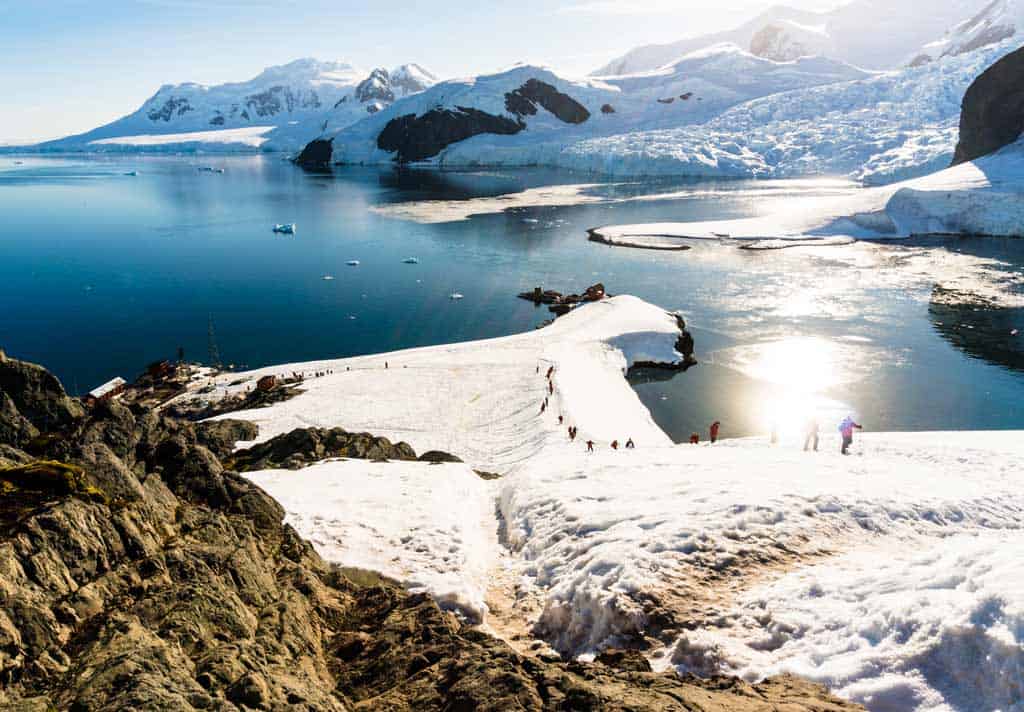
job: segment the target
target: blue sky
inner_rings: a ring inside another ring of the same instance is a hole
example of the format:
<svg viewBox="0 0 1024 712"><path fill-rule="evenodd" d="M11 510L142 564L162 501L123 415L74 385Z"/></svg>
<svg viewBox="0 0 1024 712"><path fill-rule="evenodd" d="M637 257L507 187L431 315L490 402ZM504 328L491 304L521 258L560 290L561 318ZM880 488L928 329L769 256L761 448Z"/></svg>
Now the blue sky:
<svg viewBox="0 0 1024 712"><path fill-rule="evenodd" d="M443 78L498 69L518 61L544 62L568 72L584 74L636 45L668 41L734 26L774 3L770 0L486 0L354 2L346 0L149 0L88 2L84 0L0 0L0 140L42 139L85 130L132 112L164 83L241 81L256 75L262 68L306 56L343 60L368 68L418 62ZM813 10L839 5L838 0L791 0L787 4Z"/></svg>

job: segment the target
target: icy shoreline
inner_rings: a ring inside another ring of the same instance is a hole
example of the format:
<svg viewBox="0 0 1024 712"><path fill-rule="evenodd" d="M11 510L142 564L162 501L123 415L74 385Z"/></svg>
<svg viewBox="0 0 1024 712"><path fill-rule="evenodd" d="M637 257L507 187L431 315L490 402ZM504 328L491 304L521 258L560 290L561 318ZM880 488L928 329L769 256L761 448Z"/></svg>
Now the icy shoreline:
<svg viewBox="0 0 1024 712"><path fill-rule="evenodd" d="M342 564L375 568L432 594L473 620L487 620L494 586L501 585L526 625L565 655L585 654L612 644L644 644L656 666L703 672L729 669L753 680L783 669L820 679L876 710L893 709L878 702L898 694L912 703L900 709L943 710L944 691L920 667L962 654L942 647L962 640L965 655L983 636L1008 636L1019 646L1023 586L959 588L958 611L981 611L998 595L1006 617L976 622L977 636L955 636L924 607L903 619L879 620L870 634L847 619L840 640L786 621L844 609L835 599L844 592L824 586L794 599L758 587L785 583L818 565L835 568L834 576L862 576L865 600L871 600L873 581L852 569L861 564L855 553L870 548L898 555L995 534L1019 544L1024 520L1024 440L1019 433L872 433L858 440L854 457L841 457L826 426L820 453L806 453L789 443L772 448L764 439L725 441L713 447L674 445L659 429L622 376L632 362L679 359L672 346L679 333L672 314L624 295L580 308L539 331L480 342L448 345L349 359L289 365L218 377L218 391L240 390L264 374L327 370L328 375L306 380L304 394L265 409L231 414L258 423L262 440L300 426L342 426L408 441L418 449L442 448L465 459L467 466L426 466L421 463L326 462L297 472L272 471L250 474L289 510L289 521L328 558ZM828 666L837 646L850 651L846 668ZM912 648L901 643L903 627L920 625ZM1006 658L1007 669L1024 664L1019 650ZM478 478L473 468L503 475L493 482ZM957 558L938 558L954 577ZM570 424L580 428L575 443L565 433ZM807 658L823 661L819 670L806 664ZM594 440L596 453L586 453L586 440ZM637 449L621 448L631 438Z"/></svg>

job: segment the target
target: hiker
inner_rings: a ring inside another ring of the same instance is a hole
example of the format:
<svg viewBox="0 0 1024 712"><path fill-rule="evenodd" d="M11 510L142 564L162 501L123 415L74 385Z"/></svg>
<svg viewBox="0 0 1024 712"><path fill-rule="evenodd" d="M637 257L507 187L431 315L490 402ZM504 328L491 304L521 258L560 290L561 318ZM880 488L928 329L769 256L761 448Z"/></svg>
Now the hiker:
<svg viewBox="0 0 1024 712"><path fill-rule="evenodd" d="M571 425L568 429L568 434L570 441L574 441L575 437L575 435L572 427Z"/></svg>
<svg viewBox="0 0 1024 712"><path fill-rule="evenodd" d="M542 404L540 410L541 415L545 412L547 405L547 401L545 400Z"/></svg>
<svg viewBox="0 0 1024 712"><path fill-rule="evenodd" d="M550 380L549 383L549 395L553 395L553 384Z"/></svg>
<svg viewBox="0 0 1024 712"><path fill-rule="evenodd" d="M862 426L856 423L851 416L847 416L839 425L839 430L842 436L842 440L841 455L848 455L848 449L853 441L853 429L861 430Z"/></svg>
<svg viewBox="0 0 1024 712"><path fill-rule="evenodd" d="M553 374L554 370L554 366L550 366L547 372L547 379L550 380Z"/></svg>
<svg viewBox="0 0 1024 712"><path fill-rule="evenodd" d="M625 445L626 450L627 449L635 449L635 445L633 440L631 438L629 439L628 439Z"/></svg>
<svg viewBox="0 0 1024 712"><path fill-rule="evenodd" d="M587 444L587 452L591 453L594 452L594 441L588 439Z"/></svg>
<svg viewBox="0 0 1024 712"><path fill-rule="evenodd" d="M817 453L819 444L819 425L817 420L813 418L807 422L805 429L805 439L803 449L806 453L813 444L813 450Z"/></svg>
<svg viewBox="0 0 1024 712"><path fill-rule="evenodd" d="M696 433L692 433L689 440L690 444L699 444L699 435Z"/></svg>
<svg viewBox="0 0 1024 712"><path fill-rule="evenodd" d="M535 373L538 374L539 374L539 370L540 368L539 363L536 367Z"/></svg>
<svg viewBox="0 0 1024 712"><path fill-rule="evenodd" d="M710 441L713 445L717 441L720 427L721 424L720 421L716 421L711 424L709 431Z"/></svg>
<svg viewBox="0 0 1024 712"><path fill-rule="evenodd" d="M387 370L389 367L389 365L387 361L385 361L384 364L385 369Z"/></svg>
<svg viewBox="0 0 1024 712"><path fill-rule="evenodd" d="M616 439L612 441L611 446L612 449L617 451L619 446L618 441L617 439Z"/></svg>
<svg viewBox="0 0 1024 712"><path fill-rule="evenodd" d="M562 425L564 421L564 417L561 415L559 415L558 418L558 424L561 425Z"/></svg>

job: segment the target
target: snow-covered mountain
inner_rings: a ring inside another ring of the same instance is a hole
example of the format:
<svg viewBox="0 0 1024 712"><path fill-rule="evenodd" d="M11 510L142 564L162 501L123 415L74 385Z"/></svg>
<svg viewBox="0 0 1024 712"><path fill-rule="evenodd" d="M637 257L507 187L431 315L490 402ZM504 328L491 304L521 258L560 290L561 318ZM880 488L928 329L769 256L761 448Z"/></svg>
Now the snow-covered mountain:
<svg viewBox="0 0 1024 712"><path fill-rule="evenodd" d="M43 150L79 149L90 150L114 149L127 146L139 148L177 142L188 143L190 139L211 146L218 144L260 146L271 140L284 147L297 132L317 133L319 127L349 125L388 106L397 99L422 91L436 82L437 78L418 65L408 64L391 71L385 69L363 70L347 63L300 59L284 65L268 68L250 81L212 86L190 83L163 86L135 112L118 120L85 133L41 144Z"/></svg>
<svg viewBox="0 0 1024 712"><path fill-rule="evenodd" d="M960 55L984 47L993 45L1012 38L1019 38L1024 30L1024 3L1020 0L992 0L979 11L955 25L940 39L929 43L912 59L911 64L917 65L943 57Z"/></svg>
<svg viewBox="0 0 1024 712"><path fill-rule="evenodd" d="M503 162L507 151L535 150L538 143L566 144L581 138L701 123L744 101L774 93L867 77L868 73L841 62L816 57L781 63L757 57L733 45L720 45L687 56L654 72L598 79L572 79L560 76L548 68L524 65L496 74L442 82L419 94L395 102L393 106L357 124L322 135L333 140L333 161L351 163L386 163L392 160L450 162L461 150L460 144L487 145L489 152L472 160L482 163Z"/></svg>
<svg viewBox="0 0 1024 712"><path fill-rule="evenodd" d="M316 162L383 164L398 160L453 167L545 165L628 177L662 175L777 177L840 175L878 185L935 171L950 164L957 141L960 106L966 89L984 70L1016 46L1010 41L923 65L872 74L833 60L813 56L782 63L759 58L728 44L697 52L657 71L617 77L568 79L542 68L525 66L495 75L441 83L339 132L325 133L317 144ZM576 107L566 121L558 114L571 105ZM525 97L530 105L520 106L518 100Z"/></svg>
<svg viewBox="0 0 1024 712"><path fill-rule="evenodd" d="M848 4L827 12L810 12L782 6L775 7L733 30L685 39L674 43L639 47L595 71L594 76L618 75L653 70L672 62L684 55L722 42L733 43L758 55L772 59L790 59L807 54L821 54L862 67L873 69L890 69L900 66L921 47L941 36L954 25L981 11L990 0L943 0L933 3L925 10L920 0L854 0ZM995 0L999 2L1012 2L1016 0Z"/></svg>

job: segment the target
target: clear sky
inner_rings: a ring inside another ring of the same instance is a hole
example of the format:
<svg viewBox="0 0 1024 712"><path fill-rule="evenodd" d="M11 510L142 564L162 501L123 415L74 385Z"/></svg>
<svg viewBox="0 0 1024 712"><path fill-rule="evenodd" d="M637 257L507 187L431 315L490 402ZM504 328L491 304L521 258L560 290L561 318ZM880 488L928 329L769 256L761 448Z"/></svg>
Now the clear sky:
<svg viewBox="0 0 1024 712"><path fill-rule="evenodd" d="M262 68L302 57L344 60L365 68L417 62L442 77L463 76L498 69L519 61L544 62L569 73L585 74L636 45L669 41L735 26L775 3L771 0L457 0L359 2L343 0L0 0L0 141L50 138L90 129L131 112L163 84L190 81L211 84L253 78ZM824 10L842 3L838 0L787 0L789 6Z"/></svg>

